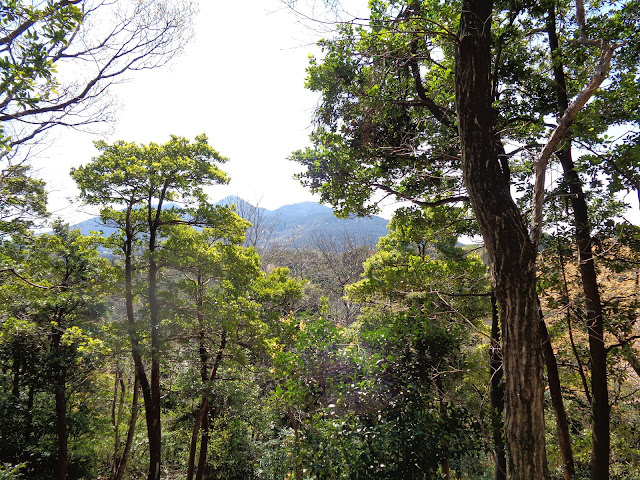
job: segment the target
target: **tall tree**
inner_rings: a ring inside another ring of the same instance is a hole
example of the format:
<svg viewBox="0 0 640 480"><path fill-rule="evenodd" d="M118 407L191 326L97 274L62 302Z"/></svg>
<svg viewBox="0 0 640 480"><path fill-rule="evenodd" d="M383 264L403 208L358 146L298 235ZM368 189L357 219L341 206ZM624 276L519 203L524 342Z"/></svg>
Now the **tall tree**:
<svg viewBox="0 0 640 480"><path fill-rule="evenodd" d="M95 322L104 304L104 297L109 291L110 268L107 260L100 257L96 249L98 244L96 238L82 236L79 231L70 231L68 225L55 222L52 234L39 235L26 245L20 278L4 285L3 296L6 301L3 308L4 313L31 322L47 340L40 358L41 366L27 374L31 376L41 375L38 384L53 394L55 409L55 431L57 448L55 478L66 480L69 466L69 399L77 385L87 381L85 377L96 367L93 357L101 348L103 342L94 338L96 331ZM15 375L19 375L20 367L15 361L12 368ZM44 403L31 405L31 409L42 409ZM21 388L19 380L14 386L17 394Z"/></svg>
<svg viewBox="0 0 640 480"><path fill-rule="evenodd" d="M531 4L505 4L488 1L464 1L458 5L427 1L371 2L371 18L365 26L341 25L337 38L322 43L326 53L322 62L312 61L307 86L322 93L322 102L316 114L318 125L312 136L315 148L295 153L293 157L308 168L301 179L344 212L368 213L376 208L376 191L425 206L469 200L483 238L491 265L495 292L501 312L505 387L506 434L509 478L546 478L547 470L544 440L542 358L539 337L535 269L538 246L542 230L546 167L576 118L607 77L615 51L624 42L636 43L628 29L611 27L629 22L633 2L611 5L590 15L613 20L595 21L590 29L581 15L563 18L562 44L574 58L572 101L554 126L545 125L545 116L557 112L557 105L549 97L549 77L555 57L542 47L548 21L547 10ZM624 78L638 69L629 53L614 64L615 72ZM525 192L524 209L518 206L511 195L513 185ZM597 97L606 97L619 87L611 81Z"/></svg>
<svg viewBox="0 0 640 480"><path fill-rule="evenodd" d="M102 205L101 216L103 222L118 229L113 241L124 258L125 288L125 300L132 354L143 395L149 444L149 480L159 480L161 468L161 358L162 344L161 307L158 297L158 277L161 266L158 261L158 251L165 237L167 227L184 224L208 226L222 223L235 214L226 207L214 207L208 203L204 186L227 182L226 176L215 164L227 160L208 145L206 136L200 134L192 144L187 139L174 136L165 144L140 145L120 141L110 145L105 142L95 142L100 154L85 166L72 170L72 176L79 186L82 199L89 204ZM146 334L150 339L149 376L143 361L142 334L137 328L133 287L134 267L134 255L141 252L145 254L146 294L148 328ZM105 205L120 205L123 211ZM185 207L169 202L181 202Z"/></svg>
<svg viewBox="0 0 640 480"><path fill-rule="evenodd" d="M607 348L605 342L605 319L596 269L592 233L594 227L587 198L600 189L592 183L591 192L587 191L585 182L580 174L582 159L578 158L578 166L572 148L575 141L589 144L591 149L606 142L606 134L602 138L594 137L593 130L605 131L611 123L627 124L637 119L637 101L629 99L625 105L607 113L607 120L603 125L600 117L594 119L588 116L572 130L556 153L563 172L563 182L560 188L571 204L573 231L583 292L586 304L585 319L587 323L591 370L592 420L593 424L591 474L592 479L609 479L610 423L610 411L607 375ZM570 97L575 87L566 72L575 72L575 62L562 50L558 29L558 20L566 14L561 5L548 4L546 28L550 52L553 59L553 72L554 90L557 106L557 117L559 121L570 107ZM626 20L616 22L604 12L592 13L588 26L583 4L576 1L576 21L579 27L579 39L574 42L579 45L593 42L588 37L594 25L598 27L603 50L606 43L620 36L629 21L628 13L623 10L619 15ZM620 161L614 162L611 156L607 154L605 170L617 170L615 176L622 177L627 186L633 185L633 169L626 173L627 165ZM627 84L630 72L616 70L612 79L620 93L628 93ZM638 47L620 49L619 56L627 61L637 58L637 53L629 55L629 51ZM615 190L615 181L608 184Z"/></svg>
<svg viewBox="0 0 640 480"><path fill-rule="evenodd" d="M245 309L251 310L250 302L242 301L247 287L259 272L259 259L253 249L245 250L239 245L244 239L243 233L249 223L238 218L236 222L220 225L219 229L207 228L199 232L192 228L176 228L166 242L164 255L182 276L173 289L174 293L180 292L185 296L182 314L191 317L186 319L193 336L198 339L197 352L201 383L204 391L197 411L192 434L187 467L187 480L202 479L206 467L209 433L210 400L206 390L209 385L216 381L229 340L242 329L242 322L246 320ZM199 457L196 470L196 454L198 439L200 437Z"/></svg>

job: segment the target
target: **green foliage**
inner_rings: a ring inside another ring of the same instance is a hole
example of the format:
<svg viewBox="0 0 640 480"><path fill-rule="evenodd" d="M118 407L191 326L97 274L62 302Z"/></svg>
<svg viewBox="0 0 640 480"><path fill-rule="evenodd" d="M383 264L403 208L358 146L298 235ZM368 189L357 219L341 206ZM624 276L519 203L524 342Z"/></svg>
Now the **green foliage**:
<svg viewBox="0 0 640 480"><path fill-rule="evenodd" d="M0 465L0 480L18 480L22 474L20 473L25 467L24 463L16 465L12 465L7 463Z"/></svg>
<svg viewBox="0 0 640 480"><path fill-rule="evenodd" d="M463 405L459 399L475 395L466 389L464 372L478 371L475 352L478 337L471 333L463 318L481 332L488 307L486 297L451 297L454 287L462 295L487 292L486 268L475 255L465 253L456 246L456 236L440 236L437 220L444 210L418 212L406 211L392 222L389 235L380 241L379 250L365 263L363 279L348 288L350 297L366 304L358 321L348 328L340 328L320 316L301 319L293 333L293 342L275 351L274 366L278 384L274 393L294 435L288 447L294 462L292 468L311 478L427 478L446 462L460 474L484 469L484 443L479 422L470 409L477 408L473 401ZM455 223L455 210L448 210L451 225L464 229L466 222ZM482 383L488 381L485 371L477 375Z"/></svg>
<svg viewBox="0 0 640 480"><path fill-rule="evenodd" d="M607 357L608 381L611 393L611 411L612 473L622 478L634 478L638 460L635 430L637 406L633 400L639 371L633 367L638 352L632 339L637 331L637 313L640 309L637 294L637 247L632 239L637 233L637 229L618 224L611 220L611 227L595 224L597 233L595 251L598 256L598 273L601 291L605 336L609 351ZM576 249L570 230L563 228L566 213L561 203L553 201L548 217L559 226L554 233L544 239L538 287L546 319L560 368L565 403L569 419L579 475L588 477L591 457L591 406L589 401L591 390L588 379L591 374L591 365L588 348L588 331L584 322L587 311L579 270L572 260ZM550 468L560 471L562 462L552 443L550 447ZM551 432L556 420L549 417L549 428Z"/></svg>
<svg viewBox="0 0 640 480"><path fill-rule="evenodd" d="M292 159L305 167L299 179L345 215L352 213L370 213L378 208L376 192L424 205L444 199L461 200L465 197L460 161L454 97L454 56L459 15L457 4L427 1L370 2L370 21L356 25L338 25L333 38L319 42L324 56L310 59L306 87L322 96L315 117L317 126L311 136L312 147L292 153ZM563 64L570 99L583 89L599 61L599 49L574 42L578 28L571 3L554 2L549 4L497 4L492 18L493 80L493 105L497 115L496 140L506 152L502 167L516 190L526 193L531 187L532 162L538 153L540 141L551 133L545 118L558 113L552 66ZM640 60L637 36L631 32L639 30L636 0L591 6L588 24L593 36L621 44L614 56L609 77L571 127L570 136L593 152L581 155L577 168L587 185L589 178L606 186L610 194L638 190L637 133L638 111L637 79ZM561 46L552 56L549 50L547 32L552 7Z"/></svg>
<svg viewBox="0 0 640 480"><path fill-rule="evenodd" d="M3 0L0 4L0 159L6 160L14 155L20 159L12 165L18 165L32 154L24 145L38 143L49 129L60 126L89 126L112 120L116 106L108 98L108 87L132 71L154 68L165 64L178 53L188 38L188 32L194 11L190 2L158 2L154 0L107 2L89 2L82 0L51 0L34 2L22 0Z"/></svg>
<svg viewBox="0 0 640 480"><path fill-rule="evenodd" d="M554 127L571 101L588 85L599 66L605 45L617 44L608 76L563 136L568 145L581 146L568 157L552 157L546 195L545 230L558 236L563 258L577 257L585 266L593 249L599 267L596 291L601 287L606 348L616 349L618 342L626 346L636 331L637 306L632 294L615 294L614 277L608 259L617 257L626 232L637 230L622 217L629 204L621 198L640 192L638 154L638 75L640 71L637 0L587 3L586 25L580 25L573 2L494 2L491 15L490 88L481 93L494 110L466 120L488 126L496 154L496 177L504 176L504 189L517 192L520 214L525 222L531 208L534 163ZM322 95L315 115L316 127L311 136L312 147L292 153L292 158L304 167L299 179L344 214L374 212L381 195L407 200L420 207L457 204L466 199L466 186L476 194L484 179L461 169L461 146L473 144L477 139L458 137L456 101L468 100L465 81L479 72L460 70L456 87L452 73L464 31L458 31L460 3L404 0L371 2L369 21L337 26L334 37L320 43L324 57L310 60L306 87ZM364 278L349 290L351 298L372 303L375 307L364 314L374 319L384 318L375 328L393 340L404 333L407 343L419 344L418 329L450 318L456 311L482 332L476 308L487 300L472 296L483 290L471 264L456 260L455 243L450 236L419 242L423 229L403 231L404 213L399 214L392 237L380 243L380 251L366 263ZM550 298L550 315L573 319L577 345L567 348L566 325L552 338L576 356L562 381L573 403L576 390L587 390L591 360L597 373L606 370L596 360L607 357L611 391L624 391L638 382L624 378L636 355L624 361L615 352L587 353L584 326L594 309L572 291L577 280L547 261L555 255L544 249L541 256L539 293ZM484 197L475 196L473 208L483 222L485 240L492 243L499 228L501 205L485 208L491 196L489 191ZM575 433L581 466L586 465L590 431ZM445 225L452 212L429 214L413 225ZM576 431L589 424L589 401L581 397ZM618 275L625 269L623 260L638 254L632 248L611 263ZM507 260L506 249L492 253L496 275ZM577 255L574 234L590 245ZM593 465L604 465L606 459L594 457ZM452 214L452 224L462 217ZM468 149L469 158L479 159ZM608 403L599 399L593 406Z"/></svg>
<svg viewBox="0 0 640 480"><path fill-rule="evenodd" d="M198 135L193 144L184 138L174 136L164 145L153 143L142 145L120 141L110 145L103 141L96 142L96 148L102 153L88 165L72 169L71 175L77 183L84 201L94 205L116 204L131 207L141 204L151 211L154 207L162 211L162 202L182 201L189 205L195 202L202 205L203 211L192 210L188 213L208 213L203 188L207 185L218 183L226 183L227 179L224 173L218 169L214 162L222 163L227 160L208 145L206 135ZM150 198L161 203L155 206L148 204ZM177 211L170 209L166 214L175 216Z"/></svg>
<svg viewBox="0 0 640 480"><path fill-rule="evenodd" d="M37 219L46 216L46 195L43 181L32 178L30 168L24 165L7 166L0 175L0 237L4 238L8 235L24 234L26 229L32 226ZM12 263L1 252L3 265Z"/></svg>
<svg viewBox="0 0 640 480"><path fill-rule="evenodd" d="M0 90L4 112L8 103L19 109L33 108L47 101L55 93L58 83L55 77L55 63L57 59L50 54L66 46L82 22L83 12L76 2L42 2L34 4L20 0L9 0L0 3L0 33L2 37L3 53L0 57ZM0 146L5 147L9 142L9 138L5 137L2 123L0 123Z"/></svg>
<svg viewBox="0 0 640 480"><path fill-rule="evenodd" d="M93 374L103 366L108 351L96 321L104 313L103 304L104 296L109 292L111 273L109 262L96 253L97 239L83 236L62 223L54 223L52 233L31 237L17 237L11 248L20 264L20 277L12 276L1 287L2 308L0 312L0 360L4 373L2 377L3 389L0 405L8 414L1 416L2 446L0 457L3 461L26 461L25 478L46 478L55 470L56 410L52 397L61 379L67 394L66 414L70 449L69 479L96 475L98 465L94 456L100 445L92 440L104 430L104 418L95 414L104 406L96 397L96 379Z"/></svg>
<svg viewBox="0 0 640 480"><path fill-rule="evenodd" d="M415 53L441 49L451 53L450 36L443 25L440 34L433 34L433 22L440 14L454 31L452 8L439 2L427 2L419 9L408 8L401 2L372 2L371 7L371 23L367 26L340 26L335 39L322 41L320 45L325 53L322 60L312 59L308 68L307 88L321 93L321 105L317 112L318 126L311 136L312 148L295 152L291 158L305 166L306 172L299 174L302 182L345 215L355 212L370 213L376 210L373 193L377 190L405 199L428 201L459 193L462 188L459 175L454 172L459 163L456 152L457 140L451 140L452 126L453 64L450 56L436 62L416 62ZM415 95L414 69L418 69L428 83L425 87L439 105L447 126L421 112L425 105ZM426 36L417 35L418 31L426 31ZM399 21L390 21L397 15Z"/></svg>

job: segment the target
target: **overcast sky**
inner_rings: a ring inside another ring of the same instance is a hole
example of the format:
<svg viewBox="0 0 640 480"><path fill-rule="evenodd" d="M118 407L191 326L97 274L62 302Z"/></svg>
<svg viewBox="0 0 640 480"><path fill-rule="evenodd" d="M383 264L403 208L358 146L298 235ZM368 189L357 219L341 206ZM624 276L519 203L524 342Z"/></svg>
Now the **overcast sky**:
<svg viewBox="0 0 640 480"><path fill-rule="evenodd" d="M50 191L50 211L73 223L79 218L78 205L70 205L69 200L76 195L75 185L68 175L70 167L86 163L96 154L92 142L99 139L165 143L171 133L191 138L200 133L206 133L211 145L231 160L222 167L231 177L230 185L213 187L209 192L213 202L233 193L269 209L297 202L316 199L292 177L301 167L286 159L291 152L307 144L313 110L317 102L317 95L304 89L305 70L310 52L318 52L315 43L322 35L323 26L305 20L293 12L281 0L248 0L241 3L201 0L195 26L195 36L182 55L161 69L132 73L132 80L112 90L121 105L118 121L108 135L98 136L58 129L54 143L34 164L41 177L46 180ZM351 14L355 5L367 6L365 0L344 3ZM299 2L299 7L311 14L309 7Z"/></svg>

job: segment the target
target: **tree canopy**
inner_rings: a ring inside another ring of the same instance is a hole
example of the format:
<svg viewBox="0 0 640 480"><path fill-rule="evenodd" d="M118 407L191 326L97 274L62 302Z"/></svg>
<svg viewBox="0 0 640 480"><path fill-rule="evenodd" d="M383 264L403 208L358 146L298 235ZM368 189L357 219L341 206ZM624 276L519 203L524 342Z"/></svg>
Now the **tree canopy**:
<svg viewBox="0 0 640 480"><path fill-rule="evenodd" d="M374 212L381 197L390 196L425 207L468 201L486 248L502 317L506 391L506 434L510 475L514 478L544 478L547 474L544 441L542 354L537 333L539 321L535 268L540 237L545 229L545 198L561 194L572 203L575 238L588 305L589 343L592 363L593 409L594 424L592 478L608 478L609 448L605 338L592 249L594 207L607 208L611 218L625 210L619 199L632 186L634 173L625 173L633 161L637 140L638 105L635 83L638 73L637 6L634 1L589 5L550 1L539 4L465 1L458 4L424 1L370 2L370 19L339 25L335 37L322 42L324 58L310 61L307 87L322 94L310 148L293 153L292 157L307 169L299 175L302 181L345 214ZM557 166L563 170L559 180L546 181L546 171ZM571 145L582 145L583 151L572 158ZM607 107L618 98L615 109Z"/></svg>

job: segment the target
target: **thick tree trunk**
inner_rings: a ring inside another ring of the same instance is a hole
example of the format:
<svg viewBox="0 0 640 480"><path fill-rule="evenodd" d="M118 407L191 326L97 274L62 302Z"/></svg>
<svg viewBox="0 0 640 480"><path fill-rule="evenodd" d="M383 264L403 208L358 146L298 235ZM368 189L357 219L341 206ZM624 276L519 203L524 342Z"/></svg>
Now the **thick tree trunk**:
<svg viewBox="0 0 640 480"><path fill-rule="evenodd" d="M599 293L592 249L591 231L587 205L581 181L573 163L571 151L571 143L568 139L557 155L563 167L564 181L568 189L573 212L575 232L574 236L577 244L579 268L586 306L586 314L591 362L592 424L592 445L591 480L609 480L610 430L610 416L607 380L606 349L604 344L602 303ZM562 64L556 64L553 69L560 118L569 105L564 72ZM551 8L549 18L548 35L551 52L555 53L559 49L555 21L555 12Z"/></svg>
<svg viewBox="0 0 640 480"><path fill-rule="evenodd" d="M496 297L492 291L491 297L492 309L492 321L491 334L490 357L489 361L490 367L490 394L492 419L491 419L494 448L495 461L494 480L506 480L506 456L504 440L504 422L503 418L504 404L504 393L503 374L502 355L500 345L500 335L499 316Z"/></svg>
<svg viewBox="0 0 640 480"><path fill-rule="evenodd" d="M507 450L507 478L522 480L545 479L548 475L546 458L543 403L544 389L541 345L538 332L538 314L535 271L536 247L529 238L527 227L510 194L508 172L501 170L498 154L502 149L495 132L496 114L492 107L491 56L491 25L492 1L464 0L462 4L459 36L456 48L456 103L462 155L463 176L491 263L493 284L502 315L503 363L505 378L505 431Z"/></svg>

